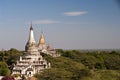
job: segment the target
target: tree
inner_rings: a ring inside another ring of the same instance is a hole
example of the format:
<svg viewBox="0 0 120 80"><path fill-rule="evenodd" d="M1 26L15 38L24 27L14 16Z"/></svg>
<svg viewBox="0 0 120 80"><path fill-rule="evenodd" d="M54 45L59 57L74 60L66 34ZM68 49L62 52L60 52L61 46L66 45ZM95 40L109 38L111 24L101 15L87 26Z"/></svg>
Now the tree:
<svg viewBox="0 0 120 80"><path fill-rule="evenodd" d="M0 68L8 68L8 65L4 62L0 62Z"/></svg>
<svg viewBox="0 0 120 80"><path fill-rule="evenodd" d="M72 74L72 73L63 69L59 68L50 68L52 69L48 69L41 73L34 75L36 76L38 80L71 80Z"/></svg>
<svg viewBox="0 0 120 80"><path fill-rule="evenodd" d="M95 67L95 63L96 65L97 59L93 56L85 56L81 61L82 63L90 69L94 69Z"/></svg>
<svg viewBox="0 0 120 80"><path fill-rule="evenodd" d="M8 68L7 64L4 62L0 62L0 75L2 76L6 76L10 75L10 70Z"/></svg>
<svg viewBox="0 0 120 80"><path fill-rule="evenodd" d="M120 70L120 57L115 56L117 57L114 56L112 57L110 57L105 60L105 65L107 69L109 69Z"/></svg>
<svg viewBox="0 0 120 80"><path fill-rule="evenodd" d="M84 77L91 77L92 74L89 69L79 69L81 70L77 70L73 72L74 74L73 73L73 78L71 79L76 80L80 80Z"/></svg>

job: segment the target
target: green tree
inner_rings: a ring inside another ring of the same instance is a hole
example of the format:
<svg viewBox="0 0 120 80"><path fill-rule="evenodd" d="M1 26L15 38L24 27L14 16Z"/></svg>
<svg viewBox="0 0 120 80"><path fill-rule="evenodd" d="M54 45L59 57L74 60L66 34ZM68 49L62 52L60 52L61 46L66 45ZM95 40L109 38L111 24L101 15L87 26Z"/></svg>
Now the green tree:
<svg viewBox="0 0 120 80"><path fill-rule="evenodd" d="M105 65L107 69L109 69L120 70L120 57L118 57L112 56L114 57L110 57L105 60Z"/></svg>
<svg viewBox="0 0 120 80"><path fill-rule="evenodd" d="M76 80L80 80L84 77L91 77L92 75L92 74L89 69L79 69L81 70L77 70L73 72L73 78L71 79Z"/></svg>
<svg viewBox="0 0 120 80"><path fill-rule="evenodd" d="M63 69L59 68L50 68L52 69L48 69L41 73L34 75L36 76L38 80L70 80L72 76L72 73Z"/></svg>
<svg viewBox="0 0 120 80"><path fill-rule="evenodd" d="M8 65L4 62L0 62L0 75L2 76L6 76L10 75L10 70L8 69Z"/></svg>
<svg viewBox="0 0 120 80"><path fill-rule="evenodd" d="M9 76L10 74L10 70L7 68L0 68L0 75L3 76Z"/></svg>
<svg viewBox="0 0 120 80"><path fill-rule="evenodd" d="M94 69L95 67L95 63L96 65L97 59L93 56L85 56L81 61L82 63L90 69Z"/></svg>

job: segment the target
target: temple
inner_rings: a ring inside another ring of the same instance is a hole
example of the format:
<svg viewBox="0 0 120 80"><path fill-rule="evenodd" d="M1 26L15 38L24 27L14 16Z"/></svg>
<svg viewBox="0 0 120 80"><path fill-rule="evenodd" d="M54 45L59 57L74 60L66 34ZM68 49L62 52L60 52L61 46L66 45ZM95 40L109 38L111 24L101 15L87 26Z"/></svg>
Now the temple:
<svg viewBox="0 0 120 80"><path fill-rule="evenodd" d="M26 77L31 77L35 74L39 72L42 72L43 70L51 67L51 64L41 56L41 53L46 54L47 54L53 57L57 57L60 56L55 49L51 49L50 46L45 44L45 40L44 37L43 32L41 33L39 43L37 44L34 37L33 28L31 23L29 35L29 37L25 47L25 51L23 56L20 56L19 60L17 62L14 66L12 71L12 75L17 74L21 76L24 75Z"/></svg>
<svg viewBox="0 0 120 80"><path fill-rule="evenodd" d="M58 53L57 52L55 49L51 48L49 44L47 45L46 46L44 36L43 32L41 32L40 39L38 45L38 49L40 53L41 53L41 52L49 55L53 57L59 57L61 55Z"/></svg>

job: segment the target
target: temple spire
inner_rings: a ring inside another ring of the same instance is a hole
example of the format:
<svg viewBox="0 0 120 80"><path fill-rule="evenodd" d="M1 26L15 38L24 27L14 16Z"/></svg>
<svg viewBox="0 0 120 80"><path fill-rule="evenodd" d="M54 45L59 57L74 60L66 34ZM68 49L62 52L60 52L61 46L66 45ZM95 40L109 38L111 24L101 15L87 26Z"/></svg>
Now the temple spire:
<svg viewBox="0 0 120 80"><path fill-rule="evenodd" d="M32 24L32 22L30 26L29 38L27 43L25 47L25 49L26 51L31 53L33 51L38 51L36 42L34 36Z"/></svg>
<svg viewBox="0 0 120 80"><path fill-rule="evenodd" d="M31 23L29 36L29 41L28 39L29 43L36 43L35 38L34 40L34 35L33 31L32 22Z"/></svg>
<svg viewBox="0 0 120 80"><path fill-rule="evenodd" d="M32 23L31 21L30 31L31 30L33 30Z"/></svg>
<svg viewBox="0 0 120 80"><path fill-rule="evenodd" d="M39 45L44 45L45 43L43 32L44 31L41 31L40 40L39 41Z"/></svg>

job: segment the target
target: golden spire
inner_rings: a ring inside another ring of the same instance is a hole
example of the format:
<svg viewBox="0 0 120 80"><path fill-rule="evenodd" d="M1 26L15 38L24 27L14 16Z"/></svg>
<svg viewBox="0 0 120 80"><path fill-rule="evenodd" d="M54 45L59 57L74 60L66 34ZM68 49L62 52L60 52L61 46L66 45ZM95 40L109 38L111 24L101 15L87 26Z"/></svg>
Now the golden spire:
<svg viewBox="0 0 120 80"><path fill-rule="evenodd" d="M39 44L44 45L45 43L43 32L41 32L40 41L39 39Z"/></svg>

